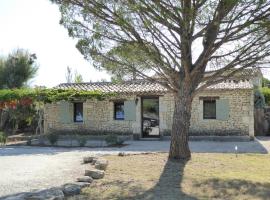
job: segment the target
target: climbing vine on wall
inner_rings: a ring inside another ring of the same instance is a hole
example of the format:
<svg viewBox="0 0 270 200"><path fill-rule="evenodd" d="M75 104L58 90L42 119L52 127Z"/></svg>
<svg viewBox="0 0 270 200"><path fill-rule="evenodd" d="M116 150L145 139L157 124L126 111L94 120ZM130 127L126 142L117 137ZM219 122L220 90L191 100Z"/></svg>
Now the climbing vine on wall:
<svg viewBox="0 0 270 200"><path fill-rule="evenodd" d="M43 119L43 108L45 103L51 103L63 100L67 101L78 100L95 99L102 100L110 96L114 96L114 93L104 93L97 91L80 91L68 89L69 90L57 89L41 89L8 89L0 90L0 112L3 114L1 111L8 110L12 115L15 120L23 113L20 113L22 109L20 108L34 105L36 109L38 117L38 125L36 128L36 133L43 133L43 127L42 123ZM16 125L15 128L16 130Z"/></svg>
<svg viewBox="0 0 270 200"><path fill-rule="evenodd" d="M107 94L97 91L80 91L74 90L68 89L70 90L56 89L13 89L15 90L10 89L6 89L4 90L0 90L0 109L5 107L14 108L19 104L22 105L28 105L34 103L32 102L37 102L50 103L59 101L63 100L70 101L76 99L83 99L81 100L88 99L96 99L101 100L114 95L113 93L105 93Z"/></svg>

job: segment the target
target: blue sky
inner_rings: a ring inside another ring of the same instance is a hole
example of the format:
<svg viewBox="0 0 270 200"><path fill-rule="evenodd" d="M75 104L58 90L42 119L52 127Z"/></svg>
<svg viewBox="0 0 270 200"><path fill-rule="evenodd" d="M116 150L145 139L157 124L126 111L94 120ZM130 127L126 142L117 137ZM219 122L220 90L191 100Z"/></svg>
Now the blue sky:
<svg viewBox="0 0 270 200"><path fill-rule="evenodd" d="M66 66L69 66L83 75L83 81L97 81L103 79L109 80L109 76L105 72L101 72L94 69L90 63L84 60L83 56L79 53L75 46L76 41L68 36L67 30L59 24L60 14L57 6L53 4L48 0L0 0L0 56L6 55L14 49L19 48L23 48L32 53L36 53L38 59L39 69L37 77L31 81L30 85L43 85L51 87L65 81Z"/></svg>

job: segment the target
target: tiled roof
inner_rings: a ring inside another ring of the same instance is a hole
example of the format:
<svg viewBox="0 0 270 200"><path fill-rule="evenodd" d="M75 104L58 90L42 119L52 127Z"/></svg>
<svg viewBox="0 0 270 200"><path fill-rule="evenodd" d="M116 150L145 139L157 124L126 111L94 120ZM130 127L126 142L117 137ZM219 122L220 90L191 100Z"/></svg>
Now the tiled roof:
<svg viewBox="0 0 270 200"><path fill-rule="evenodd" d="M107 93L105 92L124 93L122 94L129 93L139 94L142 93L154 93L152 94L159 93L166 93L167 89L161 85L159 84L144 80L137 80L135 81L128 81L120 83L104 82L99 82L79 83L63 83L57 86L56 88L63 89L72 89L90 91L94 91L96 90Z"/></svg>
<svg viewBox="0 0 270 200"><path fill-rule="evenodd" d="M247 68L245 69L244 69L235 73L230 79L241 78L250 78L260 76L262 76L262 73L260 69L258 68ZM235 70L236 69L231 69L226 71L221 75L222 76L220 77L225 76L229 74ZM212 74L216 71L207 71L206 73L205 71L205 76L213 75Z"/></svg>
<svg viewBox="0 0 270 200"><path fill-rule="evenodd" d="M135 81L128 81L121 83L104 82L74 83L63 83L55 87L55 88L60 89L71 89L87 91L93 91L97 90L105 93L112 92L122 94L155 94L166 93L167 89L163 86L158 83L151 82L146 80L137 80ZM253 86L251 82L246 80L244 81L235 81L229 80L224 82L213 85L208 87L207 90L217 90L246 89L251 89L254 87Z"/></svg>
<svg viewBox="0 0 270 200"><path fill-rule="evenodd" d="M207 87L207 90L224 90L241 89L253 89L253 85L251 81L247 80L226 80L226 81L216 84L212 85Z"/></svg>

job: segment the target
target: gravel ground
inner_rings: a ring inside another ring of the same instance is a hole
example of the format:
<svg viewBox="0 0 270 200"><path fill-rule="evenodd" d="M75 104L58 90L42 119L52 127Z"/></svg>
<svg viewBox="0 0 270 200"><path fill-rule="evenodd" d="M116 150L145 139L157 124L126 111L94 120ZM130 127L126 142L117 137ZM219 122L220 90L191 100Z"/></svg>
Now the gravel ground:
<svg viewBox="0 0 270 200"><path fill-rule="evenodd" d="M61 185L75 180L84 173L84 169L88 166L82 164L82 158L87 155L116 154L123 151L133 153L159 151L168 151L169 147L169 141L130 141L128 146L120 148L60 148L38 147L8 147L0 148L0 197L19 193L48 188ZM240 153L270 153L270 138L258 138L260 139L253 142L207 142L203 141L197 142L190 142L190 147L193 152L226 152L224 153L234 152L235 145L237 145Z"/></svg>

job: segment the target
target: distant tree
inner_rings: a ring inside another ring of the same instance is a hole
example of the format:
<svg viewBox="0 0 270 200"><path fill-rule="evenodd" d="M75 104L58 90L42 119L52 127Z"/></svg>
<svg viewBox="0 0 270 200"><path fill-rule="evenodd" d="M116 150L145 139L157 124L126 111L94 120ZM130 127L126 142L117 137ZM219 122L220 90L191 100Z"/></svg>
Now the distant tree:
<svg viewBox="0 0 270 200"><path fill-rule="evenodd" d="M60 22L67 28L70 36L78 39L77 48L87 60L96 62L97 67L104 69L103 65L104 61L115 64L120 72L128 68L129 72L135 71L137 76L159 83L168 89L174 96L174 109L169 158L174 159L189 159L191 155L188 143L191 114L191 107L194 96L209 86L224 81L245 68L257 66L268 61L270 54L269 28L266 23L270 20L270 0L264 0L155 0L51 0L60 6L62 17ZM135 65L134 56L140 55L140 51L144 53L145 57L140 57L147 67L146 70L142 70L140 65ZM137 50L131 59L129 52L123 52L121 48L131 46ZM216 71L206 76L204 75L208 68ZM160 79L152 78L155 73Z"/></svg>
<svg viewBox="0 0 270 200"><path fill-rule="evenodd" d="M35 63L36 59L37 59L35 54L31 54L27 51L22 49L18 49L13 52L9 54L7 58L2 58L0 61L0 87L1 89L6 88L20 88L27 85L28 81L34 77L36 75L38 68L37 64Z"/></svg>
<svg viewBox="0 0 270 200"><path fill-rule="evenodd" d="M73 71L71 67L68 66L67 68L66 75L66 82L69 83L79 83L83 82L83 80L82 75L77 72L77 70Z"/></svg>
<svg viewBox="0 0 270 200"><path fill-rule="evenodd" d="M36 61L37 58L35 54L31 54L27 51L23 49L17 49L9 54L6 58L2 57L0 60L0 89L10 89L19 88L27 86L28 81L32 79L36 75L38 68ZM36 111L34 106L25 105L19 106L15 108L0 108L0 129L10 129L11 127L13 134L17 129L21 123L23 127L27 126L25 124L29 125L33 119Z"/></svg>
<svg viewBox="0 0 270 200"><path fill-rule="evenodd" d="M81 74L80 74L76 71L75 70L74 77L74 83L82 83L83 82L83 78Z"/></svg>
<svg viewBox="0 0 270 200"><path fill-rule="evenodd" d="M270 80L264 77L263 77L262 81L262 85L263 87L267 87L270 86Z"/></svg>
<svg viewBox="0 0 270 200"><path fill-rule="evenodd" d="M71 67L67 66L66 77L66 82L69 83L74 82L72 81L73 79L73 75Z"/></svg>

